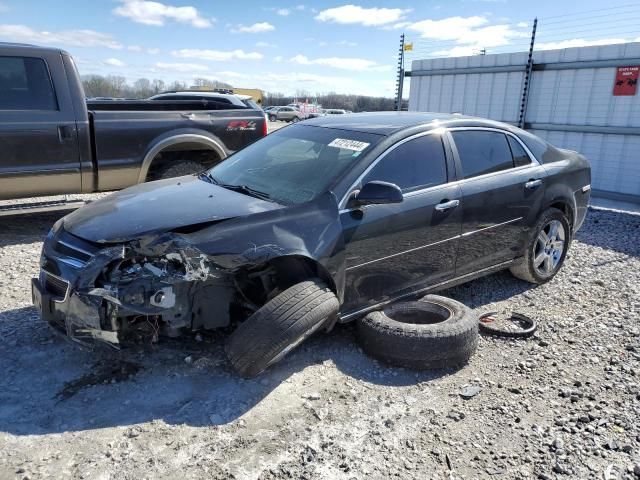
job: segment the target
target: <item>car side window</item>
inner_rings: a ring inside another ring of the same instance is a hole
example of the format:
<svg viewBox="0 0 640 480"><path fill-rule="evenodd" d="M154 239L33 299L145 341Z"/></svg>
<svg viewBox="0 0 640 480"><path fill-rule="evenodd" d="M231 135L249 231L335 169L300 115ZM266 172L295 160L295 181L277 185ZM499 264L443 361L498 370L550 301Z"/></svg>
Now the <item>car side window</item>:
<svg viewBox="0 0 640 480"><path fill-rule="evenodd" d="M505 134L491 131L473 130L451 131L459 155L462 169L463 178L469 178L485 174L506 170L513 167L514 163L507 139Z"/></svg>
<svg viewBox="0 0 640 480"><path fill-rule="evenodd" d="M401 144L384 156L372 170L362 179L362 185L372 181L383 181L395 184L405 193L445 183L447 180L446 159L442 140L440 135L424 135Z"/></svg>
<svg viewBox="0 0 640 480"><path fill-rule="evenodd" d="M512 154L514 163L516 167L521 166L529 165L532 163L531 159L522 146L517 140L510 136L507 137Z"/></svg>
<svg viewBox="0 0 640 480"><path fill-rule="evenodd" d="M59 110L48 69L43 59L30 57L5 57L0 57L0 110Z"/></svg>

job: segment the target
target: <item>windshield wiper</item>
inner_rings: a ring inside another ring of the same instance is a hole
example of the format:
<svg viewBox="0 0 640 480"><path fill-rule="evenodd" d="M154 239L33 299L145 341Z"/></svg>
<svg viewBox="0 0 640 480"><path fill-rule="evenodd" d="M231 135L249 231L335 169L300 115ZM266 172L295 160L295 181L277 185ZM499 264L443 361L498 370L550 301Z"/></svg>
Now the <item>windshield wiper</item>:
<svg viewBox="0 0 640 480"><path fill-rule="evenodd" d="M257 190L252 188L245 185L238 185L218 183L218 186L234 191L242 193L259 198L268 200L272 198L270 196L268 193Z"/></svg>
<svg viewBox="0 0 640 480"><path fill-rule="evenodd" d="M204 171L206 172L202 172L199 176L199 178L214 184L218 185L221 183L208 171Z"/></svg>

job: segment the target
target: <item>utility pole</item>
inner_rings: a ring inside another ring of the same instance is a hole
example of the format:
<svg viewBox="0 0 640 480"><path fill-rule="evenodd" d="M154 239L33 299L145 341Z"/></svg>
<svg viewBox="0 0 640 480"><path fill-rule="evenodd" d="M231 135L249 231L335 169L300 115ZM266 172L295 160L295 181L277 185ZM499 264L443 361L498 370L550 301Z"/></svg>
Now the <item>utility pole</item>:
<svg viewBox="0 0 640 480"><path fill-rule="evenodd" d="M396 93L395 110L400 111L402 107L403 84L404 80L404 59L405 37L404 32L400 37L400 45L398 59L397 77L396 88Z"/></svg>
<svg viewBox="0 0 640 480"><path fill-rule="evenodd" d="M537 18L534 18L529 51L528 59L525 71L522 91L522 95L518 125L519 128L524 128L525 124L526 111L529 93L532 74L533 58L533 53L537 23Z"/></svg>

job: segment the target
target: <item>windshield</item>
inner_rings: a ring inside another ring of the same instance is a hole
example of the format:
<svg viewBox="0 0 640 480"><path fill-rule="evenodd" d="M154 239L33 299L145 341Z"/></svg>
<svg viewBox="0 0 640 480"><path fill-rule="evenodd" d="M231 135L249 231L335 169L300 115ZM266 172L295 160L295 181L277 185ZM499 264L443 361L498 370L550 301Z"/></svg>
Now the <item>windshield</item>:
<svg viewBox="0 0 640 480"><path fill-rule="evenodd" d="M248 187L237 191L253 190L274 201L285 204L297 204L312 200L328 190L343 173L353 166L357 159L366 153L384 137L375 134L301 125L294 125L277 131L241 150L213 168L208 172L213 181L223 185Z"/></svg>

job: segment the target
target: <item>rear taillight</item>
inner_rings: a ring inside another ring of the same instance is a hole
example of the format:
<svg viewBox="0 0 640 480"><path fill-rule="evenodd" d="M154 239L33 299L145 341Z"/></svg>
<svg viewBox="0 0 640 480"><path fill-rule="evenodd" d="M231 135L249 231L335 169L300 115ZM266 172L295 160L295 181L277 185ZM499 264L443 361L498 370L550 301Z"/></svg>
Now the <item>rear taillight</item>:
<svg viewBox="0 0 640 480"><path fill-rule="evenodd" d="M262 130L263 136L266 136L268 133L268 118L266 114L264 115L263 132Z"/></svg>

